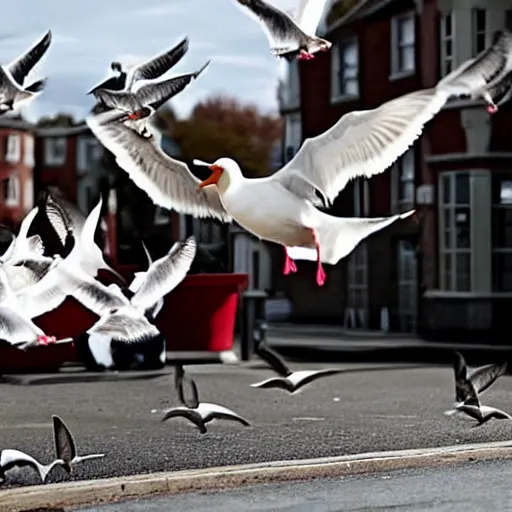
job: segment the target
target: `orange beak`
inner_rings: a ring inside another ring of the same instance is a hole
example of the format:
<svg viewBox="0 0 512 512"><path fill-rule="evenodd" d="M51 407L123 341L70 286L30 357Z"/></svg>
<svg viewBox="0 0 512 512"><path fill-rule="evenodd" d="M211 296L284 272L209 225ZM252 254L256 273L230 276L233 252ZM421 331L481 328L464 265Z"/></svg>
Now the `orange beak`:
<svg viewBox="0 0 512 512"><path fill-rule="evenodd" d="M212 172L212 173L209 178L208 178L199 184L199 188L201 189L209 185L216 184L217 184L224 170L221 166L215 165L210 165L209 168Z"/></svg>

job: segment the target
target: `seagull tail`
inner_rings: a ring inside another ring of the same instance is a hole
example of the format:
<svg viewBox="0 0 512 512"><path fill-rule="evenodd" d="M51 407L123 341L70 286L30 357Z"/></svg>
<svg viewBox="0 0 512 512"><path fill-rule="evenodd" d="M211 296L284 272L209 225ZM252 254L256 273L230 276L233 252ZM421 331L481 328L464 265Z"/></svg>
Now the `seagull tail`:
<svg viewBox="0 0 512 512"><path fill-rule="evenodd" d="M25 88L25 90L31 93L38 93L42 91L45 87L46 86L47 78L46 78L39 80L32 83L32 84Z"/></svg>
<svg viewBox="0 0 512 512"><path fill-rule="evenodd" d="M343 258L350 254L357 246L361 242L369 236L374 233L381 230L399 220L408 218L416 212L412 210L403 214L399 214L387 217L373 218L356 218L358 217L344 218L334 217L324 213L320 213L321 218L316 228L320 245L320 253L322 262L333 265Z"/></svg>

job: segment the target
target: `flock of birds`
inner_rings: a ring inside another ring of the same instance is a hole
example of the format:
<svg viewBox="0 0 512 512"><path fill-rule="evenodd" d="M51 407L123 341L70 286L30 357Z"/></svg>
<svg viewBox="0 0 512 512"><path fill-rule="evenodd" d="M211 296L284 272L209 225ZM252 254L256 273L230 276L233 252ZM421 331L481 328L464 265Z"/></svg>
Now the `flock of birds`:
<svg viewBox="0 0 512 512"><path fill-rule="evenodd" d="M117 163L156 205L201 218L214 218L224 222L235 221L258 238L282 245L285 253L284 275L298 270L294 260L306 259L317 261L316 283L323 286L326 278L322 263L335 264L350 253L363 239L398 220L411 216L414 211L382 218L340 218L329 215L318 208L328 207L351 179L374 176L387 170L420 136L425 125L454 97L483 98L491 115L511 96L512 79L512 34L504 29L494 35L491 45L438 82L437 86L400 96L374 109L344 114L327 132L306 140L293 159L269 178L246 179L236 161L225 157L209 164L197 159L193 164L207 166L212 173L205 181L198 180L186 164L165 154L157 143L151 119L162 105L181 92L207 69L209 62L197 71L158 81L188 53L189 39L125 72L117 61L110 65L117 74L88 91L97 101L85 121L100 142L114 155ZM101 200L87 217L57 194L49 192L25 218L7 251L0 258L0 338L22 350L40 344L84 342L95 364L106 369L115 367L113 345L119 343L136 348L155 340L161 343L161 362L165 363L165 342L154 323L166 296L184 279L196 254L196 241L192 238L176 243L165 256L153 262L148 252L148 270L138 273L130 284L107 265L94 239L101 212ZM270 40L272 52L279 58L312 60L316 53L329 51L332 43L315 35L326 1L303 0L298 21L263 0L234 0L237 6L259 22ZM0 113L8 112L43 92L45 79L23 86L27 75L50 47L52 34L48 32L37 44L7 66L0 66ZM478 394L504 372L503 366L490 366L468 377L465 362L460 357L455 369L457 402L453 411L469 414L481 424L492 418L511 418L507 413L481 405ZM57 340L43 332L32 320L60 306L67 297L72 297L99 317L95 324L78 340ZM183 406L165 411L164 420L183 415L206 433L205 424L215 418L228 418L248 426L248 422L226 407L200 402L196 383L178 367L175 386ZM280 387L292 392L321 376L340 372L334 369L317 372L292 372L278 355L262 342L257 351L280 376L254 385L261 388ZM54 419L55 430L65 444L58 444L56 463L69 468L74 457L70 433L60 419ZM34 465L44 481L53 466L43 466L20 452L4 450L0 458L2 471L18 463ZM44 215L60 243L59 250L50 250L42 234L27 235L36 215ZM120 284L105 285L97 279L100 268L112 272ZM185 398L184 385L189 382L193 398Z"/></svg>

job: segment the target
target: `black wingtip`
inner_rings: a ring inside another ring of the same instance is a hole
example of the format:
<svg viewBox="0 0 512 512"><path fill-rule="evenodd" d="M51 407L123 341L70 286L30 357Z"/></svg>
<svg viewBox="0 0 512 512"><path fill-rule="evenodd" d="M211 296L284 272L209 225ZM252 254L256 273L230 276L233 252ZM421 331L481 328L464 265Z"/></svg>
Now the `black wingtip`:
<svg viewBox="0 0 512 512"><path fill-rule="evenodd" d="M26 91L34 93L41 92L45 87L47 82L47 78L43 78L43 79L37 81L33 83L25 88Z"/></svg>
<svg viewBox="0 0 512 512"><path fill-rule="evenodd" d="M198 70L194 75L194 78L196 78L201 74L207 69L211 62L211 60L208 60L203 67Z"/></svg>

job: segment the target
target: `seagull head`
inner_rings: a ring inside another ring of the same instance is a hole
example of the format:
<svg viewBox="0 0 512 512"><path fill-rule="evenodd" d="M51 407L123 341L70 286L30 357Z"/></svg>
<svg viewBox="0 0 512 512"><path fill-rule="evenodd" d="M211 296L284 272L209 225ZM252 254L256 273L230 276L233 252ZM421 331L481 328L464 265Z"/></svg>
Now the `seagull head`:
<svg viewBox="0 0 512 512"><path fill-rule="evenodd" d="M217 185L217 186L221 192L225 191L230 184L235 180L242 177L242 173L238 163L229 158L220 158L212 164L208 164L199 160L194 160L194 165L200 165L207 166L210 170L212 172L210 176L199 184L200 189L210 185Z"/></svg>
<svg viewBox="0 0 512 512"><path fill-rule="evenodd" d="M122 73L122 67L120 62L115 61L111 63L111 69L116 72L121 73Z"/></svg>
<svg viewBox="0 0 512 512"><path fill-rule="evenodd" d="M310 45L309 51L312 53L319 51L326 52L330 50L332 46L331 42L319 37L315 37L315 38L312 45Z"/></svg>

